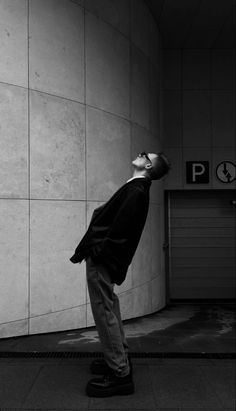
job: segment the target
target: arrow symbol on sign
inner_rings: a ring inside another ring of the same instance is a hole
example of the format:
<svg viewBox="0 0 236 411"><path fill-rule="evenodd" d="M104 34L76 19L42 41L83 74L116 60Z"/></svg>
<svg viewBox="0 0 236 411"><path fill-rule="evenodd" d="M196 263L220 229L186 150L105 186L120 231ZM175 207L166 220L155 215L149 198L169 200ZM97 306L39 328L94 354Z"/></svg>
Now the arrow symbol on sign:
<svg viewBox="0 0 236 411"><path fill-rule="evenodd" d="M229 183L231 181L231 177L232 177L230 173L227 169L227 165L225 162L224 165L223 172L226 177Z"/></svg>

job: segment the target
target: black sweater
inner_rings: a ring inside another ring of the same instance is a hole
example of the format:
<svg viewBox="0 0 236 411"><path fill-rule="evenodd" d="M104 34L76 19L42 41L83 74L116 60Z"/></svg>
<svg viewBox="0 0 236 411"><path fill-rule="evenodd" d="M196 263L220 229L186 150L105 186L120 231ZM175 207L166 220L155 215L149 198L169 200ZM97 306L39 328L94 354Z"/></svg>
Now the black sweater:
<svg viewBox="0 0 236 411"><path fill-rule="evenodd" d="M74 263L78 263L90 256L95 262L104 264L109 269L109 273L113 282L119 285L124 281L127 271L138 245L145 223L147 216L149 204L149 193L151 182L148 178L135 178L121 187L110 199L107 203L96 209L93 214L90 224L86 233L77 247L74 254L70 260Z"/></svg>

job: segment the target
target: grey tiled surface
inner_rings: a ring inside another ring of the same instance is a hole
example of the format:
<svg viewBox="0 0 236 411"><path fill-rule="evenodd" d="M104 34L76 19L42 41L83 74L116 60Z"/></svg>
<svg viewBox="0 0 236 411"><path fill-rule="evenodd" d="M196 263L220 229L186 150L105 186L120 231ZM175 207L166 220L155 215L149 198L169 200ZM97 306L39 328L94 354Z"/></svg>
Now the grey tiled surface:
<svg viewBox="0 0 236 411"><path fill-rule="evenodd" d="M102 399L96 398L88 398L85 393L85 387L87 382L91 377L89 370L90 359L65 359L57 360L17 359L0 360L0 410L52 410L74 411L81 410L102 410L117 411L121 410L172 411L231 411L235 410L235 364L234 360L186 359L153 359L133 359L135 389L135 395L125 396L117 396Z"/></svg>
<svg viewBox="0 0 236 411"><path fill-rule="evenodd" d="M231 359L196 358L164 358L133 358L135 394L130 396L99 399L86 397L85 390L87 382L92 377L89 372L90 358L68 358L14 358L14 353L35 351L42 352L91 352L102 351L94 329L64 332L29 336L0 340L0 352L7 351L11 355L7 358L0 358L0 411L44 411L77 411L81 410L132 411L235 411L235 361ZM179 306L170 306L156 314L127 322L125 326L131 351L144 352L189 353L187 352L230 353L235 352L235 327L234 306Z"/></svg>
<svg viewBox="0 0 236 411"><path fill-rule="evenodd" d="M32 386L37 379L40 372L41 366L37 364L15 363L9 363L0 361L0 407L19 407L23 405L24 400L27 396Z"/></svg>

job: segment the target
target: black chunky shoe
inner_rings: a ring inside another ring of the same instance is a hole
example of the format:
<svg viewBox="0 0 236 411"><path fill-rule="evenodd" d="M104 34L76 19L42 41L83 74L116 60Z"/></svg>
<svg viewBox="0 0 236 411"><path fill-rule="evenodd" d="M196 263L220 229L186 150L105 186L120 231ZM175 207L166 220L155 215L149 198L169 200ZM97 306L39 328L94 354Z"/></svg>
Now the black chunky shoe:
<svg viewBox="0 0 236 411"><path fill-rule="evenodd" d="M128 395L133 394L135 390L134 385L131 374L124 377L119 377L113 374L109 374L99 378L95 378L89 381L86 388L86 392L89 397L108 397L116 395Z"/></svg>
<svg viewBox="0 0 236 411"><path fill-rule="evenodd" d="M92 374L99 375L104 375L113 374L114 371L108 366L106 362L103 358L101 358L93 360L90 366L90 370ZM132 375L132 365L130 357L129 360L130 372Z"/></svg>

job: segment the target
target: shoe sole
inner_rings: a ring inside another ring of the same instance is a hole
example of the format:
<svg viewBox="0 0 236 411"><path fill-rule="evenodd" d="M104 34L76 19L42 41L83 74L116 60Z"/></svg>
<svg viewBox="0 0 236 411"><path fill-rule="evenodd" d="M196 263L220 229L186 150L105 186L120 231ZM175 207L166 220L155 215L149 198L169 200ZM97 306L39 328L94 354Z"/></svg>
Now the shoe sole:
<svg viewBox="0 0 236 411"><path fill-rule="evenodd" d="M90 372L94 375L98 375L100 376L112 374L114 371L108 367L90 367ZM131 367L130 371L131 375L133 375L133 371Z"/></svg>
<svg viewBox="0 0 236 411"><path fill-rule="evenodd" d="M128 383L130 384L126 384L116 387L112 387L108 389L104 390L106 389L100 390L102 389L96 389L95 387L91 387L89 384L86 388L86 394L90 397L100 397L100 398L104 397L108 397L116 395L130 395L134 393L135 392L134 383Z"/></svg>

